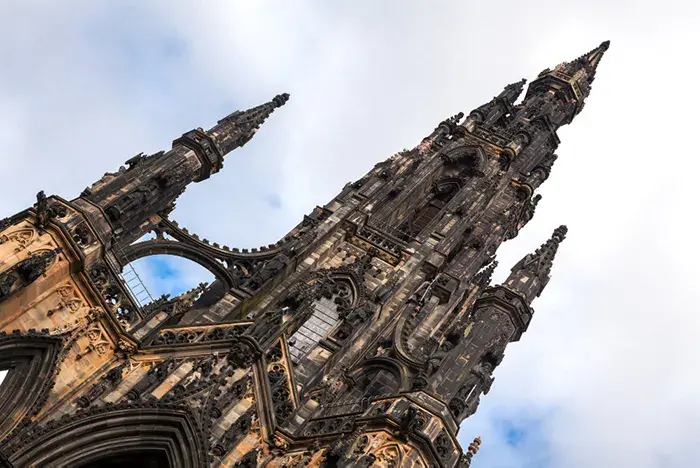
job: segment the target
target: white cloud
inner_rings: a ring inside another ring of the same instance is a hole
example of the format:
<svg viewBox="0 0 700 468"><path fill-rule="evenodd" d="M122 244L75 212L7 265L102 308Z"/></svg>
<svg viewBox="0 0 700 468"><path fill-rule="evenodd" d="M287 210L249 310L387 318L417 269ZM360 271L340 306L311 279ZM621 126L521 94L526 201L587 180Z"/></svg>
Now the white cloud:
<svg viewBox="0 0 700 468"><path fill-rule="evenodd" d="M0 209L8 214L28 206L39 189L69 197L140 150L157 151L191 127L209 125L231 110L255 105L285 91L293 95L287 105L275 113L249 145L229 155L224 171L185 193L174 216L184 225L217 242L246 247L273 242L315 206L329 200L344 185L396 151L416 144L447 116L472 109L496 94L503 85L575 57L609 38L613 42L602 63L587 106L571 126L561 130L560 157L541 192L544 197L530 226L499 252L502 280L509 266L548 237L553 228L564 222L571 228L555 266L554 277L536 307L536 318L521 342L511 346L482 408L461 430L464 443L483 431L484 443L474 466L526 467L525 455L505 447L489 421L500 411L529 407L554 409L546 421L553 467L684 467L700 465L697 443L700 347L696 344L699 249L696 242L696 111L700 100L696 91L699 6L693 1L547 1L531 2L386 2L319 3L209 2L205 8L182 2L133 3L116 8L96 2L73 2L73 6L25 2L4 7L7 21L0 33L3 72L0 76L0 139L3 169L9 173L28 172L27 179L4 178ZM278 209L267 203L275 195L283 201Z"/></svg>

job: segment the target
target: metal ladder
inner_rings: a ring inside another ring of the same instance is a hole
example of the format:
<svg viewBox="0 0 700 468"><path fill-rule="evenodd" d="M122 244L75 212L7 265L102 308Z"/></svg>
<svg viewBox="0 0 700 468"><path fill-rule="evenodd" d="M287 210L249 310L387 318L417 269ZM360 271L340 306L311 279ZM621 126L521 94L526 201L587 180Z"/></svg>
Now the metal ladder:
<svg viewBox="0 0 700 468"><path fill-rule="evenodd" d="M120 264L123 265L121 273L119 275L121 279L126 286L128 291L132 298L141 308L150 303L155 301L138 274L121 250L116 242L113 242L112 246L112 250Z"/></svg>

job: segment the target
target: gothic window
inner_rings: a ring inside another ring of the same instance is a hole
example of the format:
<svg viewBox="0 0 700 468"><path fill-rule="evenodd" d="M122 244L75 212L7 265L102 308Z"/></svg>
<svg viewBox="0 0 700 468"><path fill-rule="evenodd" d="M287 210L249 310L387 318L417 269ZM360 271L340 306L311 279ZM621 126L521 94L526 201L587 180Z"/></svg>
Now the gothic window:
<svg viewBox="0 0 700 468"><path fill-rule="evenodd" d="M440 213L447 204L458 192L460 188L458 184L454 183L438 184L435 189L430 199L418 209L411 214L398 226L400 240L409 241L419 235Z"/></svg>
<svg viewBox="0 0 700 468"><path fill-rule="evenodd" d="M341 307L348 307L352 302L352 294L350 285L343 281L336 281L334 285L332 297L323 297L317 300L312 304L313 312L308 320L294 333L289 341L291 357L293 363L298 364L319 342L327 337L339 321L339 313Z"/></svg>

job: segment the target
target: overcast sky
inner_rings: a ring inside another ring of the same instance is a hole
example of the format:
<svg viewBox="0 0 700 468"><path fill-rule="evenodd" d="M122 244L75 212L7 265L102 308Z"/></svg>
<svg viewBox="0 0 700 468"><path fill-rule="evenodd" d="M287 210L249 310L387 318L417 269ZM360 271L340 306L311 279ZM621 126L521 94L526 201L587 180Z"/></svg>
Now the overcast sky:
<svg viewBox="0 0 700 468"><path fill-rule="evenodd" d="M586 108L560 135L559 159L541 191L543 199L531 224L497 253L502 266L495 278L502 281L513 263L544 241L558 224L567 224L570 232L558 255L551 283L537 302L535 319L520 343L512 344L478 413L463 424L459 436L464 444L479 434L484 442L473 466L489 468L684 468L700 466L700 359L698 299L700 248L697 243L698 95L700 2L671 0L425 1L278 2L208 1L118 2L5 0L0 40L0 140L2 171L0 213L12 214L34 203L38 189L70 199L107 171L114 171L135 153L168 149L172 140L193 127L208 127L233 110L254 106L286 91L292 96L246 147L229 155L222 172L186 191L172 217L203 237L231 246L252 247L274 242L315 207L329 201L347 181L358 179L377 162L406 147L413 147L447 116L472 109L494 97L504 85L580 55L608 38L612 43L601 64ZM196 266L170 260L142 266L153 293L176 292L195 286L204 275Z"/></svg>

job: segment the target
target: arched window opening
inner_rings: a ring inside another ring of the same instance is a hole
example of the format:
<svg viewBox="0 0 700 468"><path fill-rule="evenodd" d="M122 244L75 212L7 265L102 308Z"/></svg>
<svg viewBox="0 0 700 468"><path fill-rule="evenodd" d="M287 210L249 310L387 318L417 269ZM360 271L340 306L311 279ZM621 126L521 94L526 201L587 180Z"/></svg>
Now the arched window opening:
<svg viewBox="0 0 700 468"><path fill-rule="evenodd" d="M322 297L312 303L313 312L309 318L292 336L289 340L290 353L294 364L299 364L304 357L322 340L327 338L331 331L339 321L340 307L347 307L352 304L353 298L351 285L344 281L335 281L332 288L332 293L327 297Z"/></svg>
<svg viewBox="0 0 700 468"><path fill-rule="evenodd" d="M135 270L154 299L163 295L174 297L194 288L201 283L211 284L215 278L213 274L203 267L194 262L187 259L171 255L154 255L138 259L130 263Z"/></svg>
<svg viewBox="0 0 700 468"><path fill-rule="evenodd" d="M351 309L354 304L354 296L352 284L344 280L335 280L324 296L314 301L311 305L312 312L308 318L289 339L288 344L297 384L303 387L309 383L314 376L329 360L338 346L329 338L340 321L341 312Z"/></svg>
<svg viewBox="0 0 700 468"><path fill-rule="evenodd" d="M166 325L174 325L179 324L185 313L189 315L195 314L199 310L204 311L224 297L229 289L227 285L206 268L188 259L172 255L152 255L134 260L124 269L125 273L131 267L135 273L130 277L123 272L122 278L133 296L141 305L146 316L159 310L167 308L172 315Z"/></svg>
<svg viewBox="0 0 700 468"><path fill-rule="evenodd" d="M408 242L416 237L436 218L451 199L459 192L460 186L456 183L446 183L442 184L437 184L433 191L432 197L423 205L408 216L398 227L399 237L402 241Z"/></svg>

